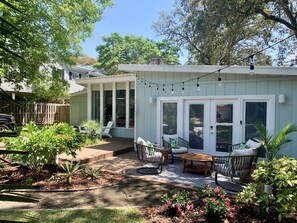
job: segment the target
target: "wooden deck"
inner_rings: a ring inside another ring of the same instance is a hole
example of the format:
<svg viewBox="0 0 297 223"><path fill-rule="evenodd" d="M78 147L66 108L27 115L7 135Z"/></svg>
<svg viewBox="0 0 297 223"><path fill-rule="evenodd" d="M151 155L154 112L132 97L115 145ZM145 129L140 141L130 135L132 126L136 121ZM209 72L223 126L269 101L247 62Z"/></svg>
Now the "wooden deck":
<svg viewBox="0 0 297 223"><path fill-rule="evenodd" d="M80 151L79 149L76 153L77 153L76 157L68 156L66 154L62 154L58 156L58 163L63 163L67 161L70 161L79 162L82 164L92 163L101 160L103 160L109 157L115 156L132 151L134 150L133 139L121 138L112 138L110 139L105 139L101 144L84 147L82 147Z"/></svg>

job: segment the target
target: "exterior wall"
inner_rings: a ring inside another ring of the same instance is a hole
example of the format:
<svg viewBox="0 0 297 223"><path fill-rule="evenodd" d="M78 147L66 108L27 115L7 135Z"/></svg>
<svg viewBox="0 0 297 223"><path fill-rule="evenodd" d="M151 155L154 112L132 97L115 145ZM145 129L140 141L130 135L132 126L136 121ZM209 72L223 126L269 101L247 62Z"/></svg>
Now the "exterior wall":
<svg viewBox="0 0 297 223"><path fill-rule="evenodd" d="M197 74L193 73L146 72L142 71L138 71L138 80L136 90L136 137L142 137L155 143L158 139L157 132L157 106L156 99L160 97L183 97L194 96L198 98L201 96L224 96L247 95L275 95L275 126L274 133L278 133L287 123L297 123L297 76L256 75L252 76L248 75L226 74L222 73L222 85L218 87L217 74L213 74L199 79L200 91L197 91ZM294 140L280 152L297 158L297 133L293 133L289 137ZM284 94L286 98L286 102L282 104L278 102L279 94ZM148 86L147 82L155 83L159 83L159 91L156 85ZM175 94L171 94L172 83L176 83L181 82L173 86ZM184 93L182 94L183 81L193 80L189 82L184 82ZM151 96L155 103L148 103ZM163 84L165 84L165 91L163 91Z"/></svg>
<svg viewBox="0 0 297 223"><path fill-rule="evenodd" d="M80 122L87 120L87 94L85 93L81 93L83 94L76 95L72 95L70 98L70 124L74 126L78 126L82 123Z"/></svg>

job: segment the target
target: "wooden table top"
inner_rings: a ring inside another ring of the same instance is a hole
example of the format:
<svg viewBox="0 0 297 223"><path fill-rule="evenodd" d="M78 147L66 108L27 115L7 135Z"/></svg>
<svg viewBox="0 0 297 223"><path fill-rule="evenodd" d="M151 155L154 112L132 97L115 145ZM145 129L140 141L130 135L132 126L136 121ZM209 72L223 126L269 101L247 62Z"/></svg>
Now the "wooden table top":
<svg viewBox="0 0 297 223"><path fill-rule="evenodd" d="M189 153L185 154L181 154L180 157L181 158L185 160L200 162L212 162L213 160L212 161L212 156L206 154L192 153Z"/></svg>

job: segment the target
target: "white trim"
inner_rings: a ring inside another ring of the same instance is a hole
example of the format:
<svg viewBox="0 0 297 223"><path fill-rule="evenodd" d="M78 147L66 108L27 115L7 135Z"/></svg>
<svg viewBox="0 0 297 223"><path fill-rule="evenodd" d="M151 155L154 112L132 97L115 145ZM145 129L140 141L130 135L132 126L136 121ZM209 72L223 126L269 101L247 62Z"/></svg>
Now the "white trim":
<svg viewBox="0 0 297 223"><path fill-rule="evenodd" d="M112 120L114 124L115 122L115 128L116 126L116 84L114 81L112 84Z"/></svg>
<svg viewBox="0 0 297 223"><path fill-rule="evenodd" d="M125 114L126 112L125 123L125 128L129 128L130 116L130 107L129 109L130 94L129 83L127 80L126 85L126 98L125 102L126 106L125 109L126 107L126 111Z"/></svg>
<svg viewBox="0 0 297 223"><path fill-rule="evenodd" d="M104 103L104 88L103 83L100 83L100 106L99 104L100 112L100 122L102 126L104 122L104 107L103 109Z"/></svg>
<svg viewBox="0 0 297 223"><path fill-rule="evenodd" d="M249 74L249 66L231 66L226 69L224 65L219 67L215 65L157 65L135 64L119 64L117 69L132 72L138 72L136 71L145 72L159 72L182 73L190 73L205 74L209 73L210 74L215 72L219 69L223 69L221 71L222 74L228 73L237 74ZM257 75L282 75L297 76L297 67L282 67L260 66L256 66L254 74Z"/></svg>
<svg viewBox="0 0 297 223"><path fill-rule="evenodd" d="M95 84L100 83L111 83L118 82L135 81L136 79L135 74L126 74L124 75L113 75L105 76L93 77L89 78L75 79L75 81L76 83L84 86L89 83Z"/></svg>

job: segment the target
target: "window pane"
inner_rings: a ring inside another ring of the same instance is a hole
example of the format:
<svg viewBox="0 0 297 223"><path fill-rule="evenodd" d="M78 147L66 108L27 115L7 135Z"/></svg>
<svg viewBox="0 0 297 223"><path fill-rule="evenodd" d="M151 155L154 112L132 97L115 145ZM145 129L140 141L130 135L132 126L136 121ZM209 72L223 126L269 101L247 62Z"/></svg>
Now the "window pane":
<svg viewBox="0 0 297 223"><path fill-rule="evenodd" d="M163 134L177 134L177 103L163 103Z"/></svg>
<svg viewBox="0 0 297 223"><path fill-rule="evenodd" d="M99 121L100 119L100 91L93 91L92 94L92 120L96 120Z"/></svg>
<svg viewBox="0 0 297 223"><path fill-rule="evenodd" d="M117 90L116 93L116 123L117 127L125 127L126 119L126 90Z"/></svg>
<svg viewBox="0 0 297 223"><path fill-rule="evenodd" d="M217 111L216 114L216 151L227 152L228 152L228 145L232 145L233 127L233 104L220 104L216 106Z"/></svg>
<svg viewBox="0 0 297 223"><path fill-rule="evenodd" d="M256 129L252 126L257 123L257 124L261 123L265 125L263 126L266 126L266 118L267 106L267 102L246 102L245 121L245 140L251 139L257 136L256 131Z"/></svg>
<svg viewBox="0 0 297 223"><path fill-rule="evenodd" d="M133 89L131 89L130 92L129 107L130 111L129 109L130 113L130 121L129 126L130 128L134 128L134 115L135 105L134 107L135 103L135 90Z"/></svg>
<svg viewBox="0 0 297 223"><path fill-rule="evenodd" d="M204 121L204 105L202 104L196 104L194 105L190 105L190 115L189 119L190 123L189 128L189 143L190 147L195 149L199 149L203 150L203 141Z"/></svg>
<svg viewBox="0 0 297 223"><path fill-rule="evenodd" d="M112 121L112 91L110 90L105 90L104 93L104 125L105 125L110 121Z"/></svg>

